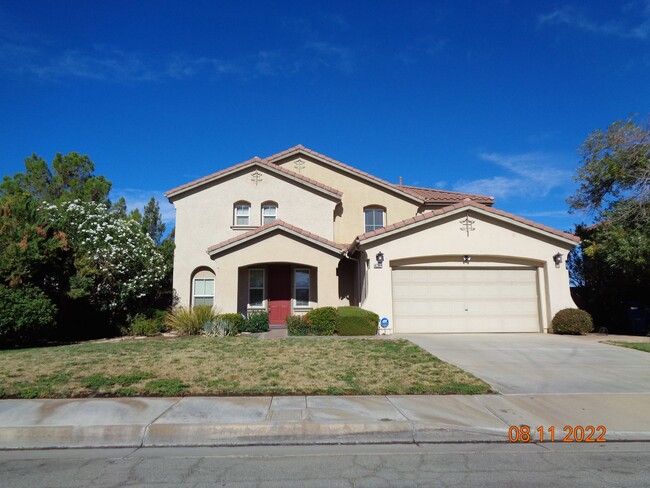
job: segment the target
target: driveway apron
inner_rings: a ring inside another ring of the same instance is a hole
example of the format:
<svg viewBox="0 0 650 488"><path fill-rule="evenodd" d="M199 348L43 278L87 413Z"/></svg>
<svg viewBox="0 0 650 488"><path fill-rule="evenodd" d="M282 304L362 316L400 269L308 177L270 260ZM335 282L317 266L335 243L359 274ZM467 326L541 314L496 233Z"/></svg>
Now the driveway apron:
<svg viewBox="0 0 650 488"><path fill-rule="evenodd" d="M578 337L537 334L400 334L396 336L406 338L443 360L458 366L482 379L502 394L560 394L583 393L650 393L650 353L597 342L585 337Z"/></svg>

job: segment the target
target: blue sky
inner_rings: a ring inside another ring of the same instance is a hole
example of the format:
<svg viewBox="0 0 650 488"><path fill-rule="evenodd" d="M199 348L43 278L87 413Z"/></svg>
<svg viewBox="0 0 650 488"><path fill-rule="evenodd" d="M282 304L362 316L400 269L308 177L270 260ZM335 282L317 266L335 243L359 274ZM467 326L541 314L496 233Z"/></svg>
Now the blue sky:
<svg viewBox="0 0 650 488"><path fill-rule="evenodd" d="M395 183L401 175L405 184L494 195L497 207L564 230L589 217L568 214L565 199L576 187L571 178L580 161L577 149L591 131L637 113L642 120L650 114L650 1L404 1L344 1L310 2L214 1L0 2L0 174L22 171L24 158L35 152L49 161L56 152L76 151L90 155L98 172L113 182L112 198L125 196L131 207L143 205L152 194L162 200L164 191L257 155L263 157L300 144ZM166 219L173 220L173 207L164 205Z"/></svg>

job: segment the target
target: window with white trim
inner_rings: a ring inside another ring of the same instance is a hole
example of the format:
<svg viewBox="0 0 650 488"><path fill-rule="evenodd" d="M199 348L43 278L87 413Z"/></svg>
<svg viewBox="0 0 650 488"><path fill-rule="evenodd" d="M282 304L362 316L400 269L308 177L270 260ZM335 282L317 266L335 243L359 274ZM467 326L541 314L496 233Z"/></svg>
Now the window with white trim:
<svg viewBox="0 0 650 488"><path fill-rule="evenodd" d="M195 278L193 285L193 306L198 306L203 305L212 306L214 305L215 289L215 282L214 278Z"/></svg>
<svg viewBox="0 0 650 488"><path fill-rule="evenodd" d="M234 226L246 226L250 225L250 203L246 202L237 202L234 206Z"/></svg>
<svg viewBox="0 0 650 488"><path fill-rule="evenodd" d="M310 270L306 269L296 269L294 274L295 300L295 305L298 307L308 307L310 303Z"/></svg>
<svg viewBox="0 0 650 488"><path fill-rule="evenodd" d="M364 232L369 232L385 226L384 219L385 221L385 210L380 207L368 207L364 209L364 220L365 228Z"/></svg>
<svg viewBox="0 0 650 488"><path fill-rule="evenodd" d="M249 269L249 301L248 306L251 308L262 308L264 305L264 269Z"/></svg>
<svg viewBox="0 0 650 488"><path fill-rule="evenodd" d="M277 219L278 211L278 207L276 203L272 202L266 202L262 204L261 219L262 219L261 224L264 225L270 223Z"/></svg>

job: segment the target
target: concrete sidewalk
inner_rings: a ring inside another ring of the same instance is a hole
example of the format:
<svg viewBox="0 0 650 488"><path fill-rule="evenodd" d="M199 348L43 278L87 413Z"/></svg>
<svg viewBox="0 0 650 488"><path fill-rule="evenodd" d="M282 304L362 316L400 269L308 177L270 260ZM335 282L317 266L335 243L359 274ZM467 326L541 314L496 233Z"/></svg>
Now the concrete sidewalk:
<svg viewBox="0 0 650 488"><path fill-rule="evenodd" d="M80 399L60 400L0 400L0 449L108 447L234 446L239 445L398 443L507 442L509 426L529 425L533 433L538 426L555 428L556 441L562 441L565 426L605 426L607 440L650 441L650 394L576 394L566 395L403 396L341 397L300 396L288 397L220 397Z"/></svg>

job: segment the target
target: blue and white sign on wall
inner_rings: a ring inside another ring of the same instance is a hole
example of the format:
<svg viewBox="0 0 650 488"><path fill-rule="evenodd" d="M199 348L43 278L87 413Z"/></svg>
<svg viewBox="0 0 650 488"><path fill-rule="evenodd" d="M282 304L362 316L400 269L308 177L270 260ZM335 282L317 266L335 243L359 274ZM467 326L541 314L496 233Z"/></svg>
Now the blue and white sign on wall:
<svg viewBox="0 0 650 488"><path fill-rule="evenodd" d="M389 325L389 319L385 317L383 317L380 321L380 326L383 328L387 328Z"/></svg>

